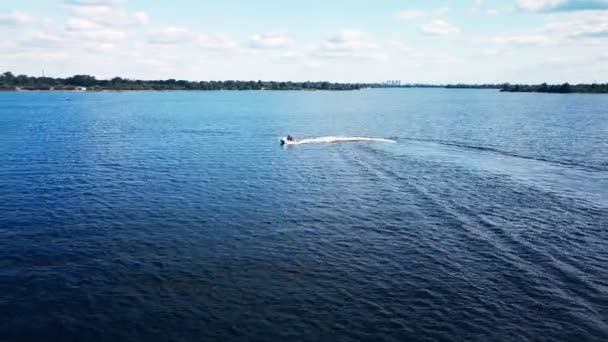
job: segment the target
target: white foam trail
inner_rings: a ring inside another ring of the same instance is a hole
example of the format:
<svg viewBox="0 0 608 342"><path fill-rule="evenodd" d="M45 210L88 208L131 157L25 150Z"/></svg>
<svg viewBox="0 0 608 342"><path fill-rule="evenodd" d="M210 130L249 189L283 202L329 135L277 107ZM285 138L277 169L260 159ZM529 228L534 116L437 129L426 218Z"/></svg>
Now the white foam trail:
<svg viewBox="0 0 608 342"><path fill-rule="evenodd" d="M295 141L291 141L286 144L291 145L295 145L317 143L328 143L351 142L360 142L365 141L376 142L380 142L395 143L396 141L391 139L381 138L368 137L334 136L327 136L323 137L300 139Z"/></svg>

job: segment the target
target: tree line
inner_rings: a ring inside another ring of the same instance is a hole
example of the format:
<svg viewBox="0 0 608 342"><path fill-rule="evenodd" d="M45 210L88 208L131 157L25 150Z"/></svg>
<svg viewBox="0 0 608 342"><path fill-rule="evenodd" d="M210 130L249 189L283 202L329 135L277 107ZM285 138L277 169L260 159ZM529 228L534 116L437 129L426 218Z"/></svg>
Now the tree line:
<svg viewBox="0 0 608 342"><path fill-rule="evenodd" d="M118 77L107 80L101 80L89 75L77 75L67 78L33 77L25 75L14 75L10 72L6 72L0 75L0 90L77 90L81 88L94 91L99 90L357 90L370 85L355 83L309 82L246 81L229 80L223 81L193 81L169 79L165 80L134 80Z"/></svg>
<svg viewBox="0 0 608 342"><path fill-rule="evenodd" d="M465 84L461 83L453 84L433 84L413 83L408 84L393 85L389 84L376 84L371 87L384 88L436 88L459 89L501 89L503 85L501 84Z"/></svg>
<svg viewBox="0 0 608 342"><path fill-rule="evenodd" d="M534 92L557 93L608 93L608 84L581 84L571 85L567 83L556 85L549 85L545 83L537 85L509 84L423 84L418 83L397 85L389 85L381 83L343 83L321 82L290 82L262 81L241 81L237 80L217 81L193 81L169 79L165 80L135 80L118 77L101 80L89 75L76 75L67 78L35 77L24 75L15 75L10 72L5 72L0 75L0 90L60 90L69 91L83 89L94 91L103 90L119 91L124 90L333 90L337 91L344 90L358 90L364 88L436 88L459 89L495 89L506 92Z"/></svg>
<svg viewBox="0 0 608 342"><path fill-rule="evenodd" d="M550 85L546 83L536 85L520 84L511 84L507 83L501 84L459 84L413 84L391 85L380 84L374 85L371 87L388 88L436 88L459 89L497 89L503 92L531 92L554 93L608 93L608 83L602 84L597 83L589 84L579 84L573 85L566 83L554 85Z"/></svg>
<svg viewBox="0 0 608 342"><path fill-rule="evenodd" d="M569 83L565 83L558 85L550 85L546 83L543 83L538 85L506 84L501 88L501 91L508 92L530 92L553 93L608 93L608 83L602 84L592 83L594 84L582 84L570 85Z"/></svg>

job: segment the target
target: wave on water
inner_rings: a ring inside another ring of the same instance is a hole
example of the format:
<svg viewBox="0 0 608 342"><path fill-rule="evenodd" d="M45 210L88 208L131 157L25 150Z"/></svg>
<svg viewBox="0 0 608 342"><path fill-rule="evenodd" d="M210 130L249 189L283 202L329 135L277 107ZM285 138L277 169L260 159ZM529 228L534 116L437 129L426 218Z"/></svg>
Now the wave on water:
<svg viewBox="0 0 608 342"><path fill-rule="evenodd" d="M486 146L474 145L453 141L434 139L406 138L399 138L401 139L411 141L433 143L445 146L455 147L460 149L477 151L493 153L516 158L546 162L552 164L581 169L587 171L608 171L608 168L601 164L597 165L571 160L560 160L539 156L533 156L495 148Z"/></svg>
<svg viewBox="0 0 608 342"><path fill-rule="evenodd" d="M295 140L288 143L290 145L310 144L315 143L330 143L353 142L381 142L394 143L397 141L393 139L384 138L368 137L344 136L324 136L326 137L308 138Z"/></svg>

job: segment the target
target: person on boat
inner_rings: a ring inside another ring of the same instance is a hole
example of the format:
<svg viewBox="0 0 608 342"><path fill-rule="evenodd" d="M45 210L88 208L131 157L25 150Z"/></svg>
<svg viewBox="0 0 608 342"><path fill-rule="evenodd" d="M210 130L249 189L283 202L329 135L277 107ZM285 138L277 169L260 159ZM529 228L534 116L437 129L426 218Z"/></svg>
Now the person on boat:
<svg viewBox="0 0 608 342"><path fill-rule="evenodd" d="M287 136L287 141L293 141L293 137L290 135Z"/></svg>

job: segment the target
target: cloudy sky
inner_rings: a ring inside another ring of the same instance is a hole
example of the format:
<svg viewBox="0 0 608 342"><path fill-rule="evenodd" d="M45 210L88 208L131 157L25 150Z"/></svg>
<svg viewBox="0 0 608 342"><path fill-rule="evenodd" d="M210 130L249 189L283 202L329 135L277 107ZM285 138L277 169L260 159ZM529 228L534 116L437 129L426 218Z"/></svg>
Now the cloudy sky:
<svg viewBox="0 0 608 342"><path fill-rule="evenodd" d="M223 79L314 80L375 82L390 79L399 79L405 82L608 82L608 0L310 0L302 1L270 0L245 1L229 0L184 0L162 1L127 0L1 0L0 5L0 70L35 75L63 76L89 74L102 78L117 76L145 79L171 78L195 80Z"/></svg>

